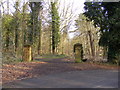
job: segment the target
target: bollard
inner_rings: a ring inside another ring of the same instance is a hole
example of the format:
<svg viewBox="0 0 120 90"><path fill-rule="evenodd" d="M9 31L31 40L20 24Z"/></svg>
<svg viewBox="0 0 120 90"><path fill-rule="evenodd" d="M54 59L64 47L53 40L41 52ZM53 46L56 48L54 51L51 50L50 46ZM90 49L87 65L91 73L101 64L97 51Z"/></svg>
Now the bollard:
<svg viewBox="0 0 120 90"><path fill-rule="evenodd" d="M83 49L82 44L78 43L74 45L74 50L75 62L77 63L82 62L83 58Z"/></svg>
<svg viewBox="0 0 120 90"><path fill-rule="evenodd" d="M32 55L31 51L32 53L31 46L29 45L24 45L23 52L23 61L27 61L28 62L32 60Z"/></svg>

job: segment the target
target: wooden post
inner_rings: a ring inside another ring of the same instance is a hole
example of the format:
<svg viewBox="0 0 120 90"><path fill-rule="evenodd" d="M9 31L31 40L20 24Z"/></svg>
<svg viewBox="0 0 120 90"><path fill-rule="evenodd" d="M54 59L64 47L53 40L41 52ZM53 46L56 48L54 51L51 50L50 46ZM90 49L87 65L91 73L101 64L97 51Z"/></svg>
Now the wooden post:
<svg viewBox="0 0 120 90"><path fill-rule="evenodd" d="M83 51L82 44L77 43L77 44L74 45L74 50L75 62L77 63L82 62L83 58Z"/></svg>
<svg viewBox="0 0 120 90"><path fill-rule="evenodd" d="M27 61L28 62L32 60L32 53L31 46L29 45L24 45L23 52L23 61Z"/></svg>

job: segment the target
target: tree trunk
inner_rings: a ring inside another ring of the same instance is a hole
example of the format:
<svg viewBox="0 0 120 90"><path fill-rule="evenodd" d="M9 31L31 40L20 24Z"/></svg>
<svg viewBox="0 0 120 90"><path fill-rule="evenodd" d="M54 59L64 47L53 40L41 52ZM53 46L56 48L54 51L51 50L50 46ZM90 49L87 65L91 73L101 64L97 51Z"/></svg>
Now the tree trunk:
<svg viewBox="0 0 120 90"><path fill-rule="evenodd" d="M8 28L6 35L6 51L10 50L9 49L9 41L10 43L9 39L10 41L9 34L9 30Z"/></svg>
<svg viewBox="0 0 120 90"><path fill-rule="evenodd" d="M51 36L52 38L52 32L51 31L53 30L50 29L49 42L50 40L49 45L49 49L50 55L52 52L52 41Z"/></svg>
<svg viewBox="0 0 120 90"><path fill-rule="evenodd" d="M15 53L17 51L18 45L18 31L16 27L15 32Z"/></svg>
<svg viewBox="0 0 120 90"><path fill-rule="evenodd" d="M41 20L40 18L40 22L39 26L40 24L39 31L39 36L38 49L38 53L40 56L41 52L41 34L42 36L41 31Z"/></svg>
<svg viewBox="0 0 120 90"><path fill-rule="evenodd" d="M91 32L92 31L88 31L88 35L89 37L91 50L92 58L94 59L95 54L95 50L92 37Z"/></svg>
<svg viewBox="0 0 120 90"><path fill-rule="evenodd" d="M55 38L53 34L52 35L52 53L55 54L55 42L54 39L55 41L54 37Z"/></svg>

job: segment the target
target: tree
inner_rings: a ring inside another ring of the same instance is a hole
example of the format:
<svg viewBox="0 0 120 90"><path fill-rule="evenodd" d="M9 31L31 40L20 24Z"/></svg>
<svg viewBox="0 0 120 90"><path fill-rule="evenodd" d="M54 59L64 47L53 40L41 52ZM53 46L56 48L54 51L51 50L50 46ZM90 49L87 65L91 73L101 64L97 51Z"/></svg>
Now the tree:
<svg viewBox="0 0 120 90"><path fill-rule="evenodd" d="M2 32L3 40L4 50L9 51L8 53L6 52L4 52L5 55L12 54L14 58L19 58L20 61L23 50L23 46L27 44L31 44L33 51L34 54L40 54L41 44L41 38L42 20L42 12L40 15L40 11L42 11L42 0L39 2L24 2L26 1L21 2L18 0L16 1L18 2L12 2L12 4L7 0L8 1L1 2L2 10ZM5 5L6 3L7 7L5 9ZM15 10L11 11L11 8L13 9ZM7 56L8 58L11 56ZM11 6L10 8L9 5L11 5ZM20 59L19 57L20 55Z"/></svg>
<svg viewBox="0 0 120 90"><path fill-rule="evenodd" d="M60 20L58 13L56 5L56 2L51 2L51 8L52 22L52 53L55 54L55 52L57 52L57 49L58 45L60 41L60 30L59 32L60 28L59 22L60 24L59 18ZM55 50L56 50L56 51L55 51Z"/></svg>
<svg viewBox="0 0 120 90"><path fill-rule="evenodd" d="M41 39L42 35L41 37L42 33L42 30L41 32L42 26L42 18L40 18L39 23L39 28L38 26L39 31L39 35L38 44L38 54L41 54ZM40 15L41 17L41 14Z"/></svg>
<svg viewBox="0 0 120 90"><path fill-rule="evenodd" d="M31 46L35 48L33 51L34 55L36 50L37 50L37 53L40 54L41 44L41 29L42 19L40 15L40 11L42 10L42 1L38 2L29 2L29 5L31 10L30 14L29 27L29 33L28 38L29 44L33 45Z"/></svg>
<svg viewBox="0 0 120 90"><path fill-rule="evenodd" d="M3 38L4 42L3 41L3 46L5 49L5 51L8 51L9 49L10 44L11 40L11 36L12 32L11 29L13 29L11 25L13 21L13 19L11 15L4 15L4 17L2 17L2 24L3 28L2 26L3 33L1 34L3 34Z"/></svg>
<svg viewBox="0 0 120 90"><path fill-rule="evenodd" d="M97 52L99 52L98 49L100 47L97 47L98 45L99 36L97 35L99 35L98 30L99 32L99 28L95 28L93 24L95 24L91 21L87 21L86 19L88 18L82 14L80 14L76 21L76 24L77 30L74 31L76 32L78 37L79 37L80 41L83 45L84 49L84 52L85 56L90 56L91 55L93 60L94 59L95 59L95 55L97 55L96 57L98 57L98 54Z"/></svg>
<svg viewBox="0 0 120 90"><path fill-rule="evenodd" d="M19 3L21 2L16 2L15 4L15 8L16 10L14 14L14 18L15 16L14 21L15 29L14 27L15 31L15 42L14 40L15 46L15 51L16 53L18 46L19 48L18 44L19 46L19 36L18 31L19 33L19 29L20 21L19 23L20 19L19 7Z"/></svg>
<svg viewBox="0 0 120 90"><path fill-rule="evenodd" d="M75 11L73 7L74 1L75 0L71 0L71 2L70 2L67 0L58 0L59 4L57 5L59 5L58 10L59 10L60 22L60 31L61 35L60 40L60 47L59 47L61 52L59 53L64 54L70 55L69 54L69 49L68 51L69 44L70 42L68 41L70 41L69 38L69 32L73 23L74 19L78 16L75 14ZM77 11L77 8L76 9Z"/></svg>
<svg viewBox="0 0 120 90"><path fill-rule="evenodd" d="M22 37L23 43L22 41L23 47L26 43L27 45L28 40L27 39L28 33L27 35L28 24L29 18L29 14L27 12L28 8L27 10L28 6L28 2L24 3L26 2L23 2L22 15L22 21L21 19L22 23L21 21L22 25L21 24L22 28Z"/></svg>
<svg viewBox="0 0 120 90"><path fill-rule="evenodd" d="M119 19L120 15L119 13L120 9L120 2L111 2L113 3L109 2L86 2L85 5L85 13L84 13L89 19L89 20L93 21L92 20L94 21L94 25L100 27L101 37L99 42L99 46L100 45L104 47L107 47L108 49L108 61L111 62L115 59L116 59L116 56L119 55L120 55L120 39L119 34L120 36L120 31L118 30L120 25L120 17Z"/></svg>
<svg viewBox="0 0 120 90"><path fill-rule="evenodd" d="M30 44L33 44L34 43L36 38L38 36L39 26L38 22L39 24L38 20L39 12L42 7L41 4L41 2L30 2L29 7L30 5L31 10L30 15L31 19L30 20L30 29L29 38Z"/></svg>

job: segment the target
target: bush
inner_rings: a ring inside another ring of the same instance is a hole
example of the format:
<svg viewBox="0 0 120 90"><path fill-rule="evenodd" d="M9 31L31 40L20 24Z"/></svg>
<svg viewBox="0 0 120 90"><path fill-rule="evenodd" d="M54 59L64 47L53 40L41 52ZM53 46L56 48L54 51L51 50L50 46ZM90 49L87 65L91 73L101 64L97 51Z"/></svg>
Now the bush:
<svg viewBox="0 0 120 90"><path fill-rule="evenodd" d="M21 62L23 61L21 56L15 56L15 54L13 53L5 53L3 54L2 63L5 64L10 64L14 63Z"/></svg>

